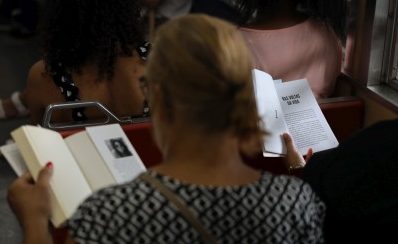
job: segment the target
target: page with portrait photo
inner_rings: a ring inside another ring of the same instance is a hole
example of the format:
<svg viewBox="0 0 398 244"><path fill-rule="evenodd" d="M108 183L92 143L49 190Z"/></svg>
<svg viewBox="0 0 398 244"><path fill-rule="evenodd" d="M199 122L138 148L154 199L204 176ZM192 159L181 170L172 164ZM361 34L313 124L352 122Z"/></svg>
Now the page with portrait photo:
<svg viewBox="0 0 398 244"><path fill-rule="evenodd" d="M142 172L146 170L144 165L136 151L119 124L114 124L110 125L96 126L86 128L87 133L103 159L105 162L117 183L123 183L133 179Z"/></svg>

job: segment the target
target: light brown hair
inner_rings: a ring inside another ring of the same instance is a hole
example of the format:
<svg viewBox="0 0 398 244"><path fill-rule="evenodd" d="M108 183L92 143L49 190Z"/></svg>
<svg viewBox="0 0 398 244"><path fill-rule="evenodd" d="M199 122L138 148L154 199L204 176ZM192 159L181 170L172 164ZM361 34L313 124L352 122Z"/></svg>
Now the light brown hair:
<svg viewBox="0 0 398 244"><path fill-rule="evenodd" d="M236 27L222 20L204 15L188 15L168 22L158 29L153 44L153 49L148 60L146 75L148 81L158 85L162 94L164 109L166 109L166 117L172 122L176 113L183 113L185 122L208 133L224 132L230 129L242 142L242 148L245 153L250 153L261 148L264 133L261 128L253 90L251 70L252 65L249 51Z"/></svg>

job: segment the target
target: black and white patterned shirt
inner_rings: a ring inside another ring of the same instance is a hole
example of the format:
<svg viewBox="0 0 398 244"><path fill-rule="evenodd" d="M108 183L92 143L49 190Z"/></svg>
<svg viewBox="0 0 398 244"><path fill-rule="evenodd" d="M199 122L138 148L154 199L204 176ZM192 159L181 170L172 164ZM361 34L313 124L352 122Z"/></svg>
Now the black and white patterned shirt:
<svg viewBox="0 0 398 244"><path fill-rule="evenodd" d="M311 189L309 185L297 178L284 176L277 176L264 172L259 181L244 186L214 187L186 184L172 178L149 170L150 174L158 179L166 186L180 196L208 230L221 243L323 243L322 227L325 209L324 205ZM167 199L147 183L137 179L131 182L103 189L88 198L69 221L68 226L74 240L79 243L204 243L199 234Z"/></svg>

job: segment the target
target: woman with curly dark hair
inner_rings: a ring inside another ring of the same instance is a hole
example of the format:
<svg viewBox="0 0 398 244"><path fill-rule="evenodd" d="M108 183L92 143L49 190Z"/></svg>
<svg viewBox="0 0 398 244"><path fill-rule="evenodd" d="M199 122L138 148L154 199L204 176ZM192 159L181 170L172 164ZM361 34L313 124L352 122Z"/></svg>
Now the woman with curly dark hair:
<svg viewBox="0 0 398 244"><path fill-rule="evenodd" d="M33 65L29 73L26 90L19 96L21 103L25 103L30 113L32 122L36 123L41 121L45 109L48 104L67 101L94 100L101 102L118 116L129 116L143 113L144 99L139 87L139 79L143 74L147 48L141 28L140 2L136 0L53 0L48 2L48 6L45 17L43 55L43 59ZM53 115L54 121L80 121L100 116L96 110L78 108L71 111L62 111Z"/></svg>

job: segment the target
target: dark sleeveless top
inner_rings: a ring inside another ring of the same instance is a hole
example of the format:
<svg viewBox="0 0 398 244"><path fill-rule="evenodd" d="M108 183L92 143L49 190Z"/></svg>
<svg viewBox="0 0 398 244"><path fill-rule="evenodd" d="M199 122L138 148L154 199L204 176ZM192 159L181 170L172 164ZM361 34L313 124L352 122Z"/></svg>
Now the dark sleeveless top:
<svg viewBox="0 0 398 244"><path fill-rule="evenodd" d="M72 73L64 68L61 62L57 64L52 66L55 70L52 75L52 78L55 84L60 90L66 102L80 101L81 100L79 96L79 90L72 78ZM72 109L72 117L74 121L84 121L88 119L84 112L85 108L81 107ZM150 47L150 43L146 42L136 48L136 50L139 55L141 59L146 60L147 56L148 56ZM144 107L144 108L145 111L148 108Z"/></svg>

